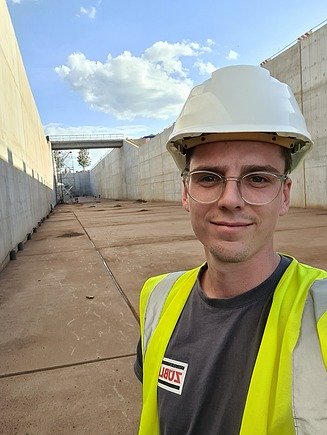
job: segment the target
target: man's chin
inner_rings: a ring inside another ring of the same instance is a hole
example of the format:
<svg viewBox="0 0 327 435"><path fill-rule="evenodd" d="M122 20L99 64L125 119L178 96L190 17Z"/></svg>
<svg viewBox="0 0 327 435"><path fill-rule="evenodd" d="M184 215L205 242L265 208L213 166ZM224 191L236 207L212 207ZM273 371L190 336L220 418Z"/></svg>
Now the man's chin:
<svg viewBox="0 0 327 435"><path fill-rule="evenodd" d="M228 249L225 247L210 247L208 250L213 257L220 262L225 263L241 263L249 259L250 255L250 254L249 250L242 248L244 249Z"/></svg>

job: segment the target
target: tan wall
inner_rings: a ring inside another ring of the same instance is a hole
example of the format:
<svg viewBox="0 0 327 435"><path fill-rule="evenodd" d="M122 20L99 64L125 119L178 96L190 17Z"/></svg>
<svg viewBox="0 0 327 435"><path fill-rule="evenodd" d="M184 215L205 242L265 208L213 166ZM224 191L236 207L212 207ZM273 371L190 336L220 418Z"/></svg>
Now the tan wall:
<svg viewBox="0 0 327 435"><path fill-rule="evenodd" d="M327 24L304 38L298 40L296 44L274 58L264 63L264 67L268 69L274 77L289 84L294 92L305 118L314 143L314 147L300 167L296 169L292 175L293 182L292 205L300 207L312 207L327 208L327 88Z"/></svg>
<svg viewBox="0 0 327 435"><path fill-rule="evenodd" d="M171 127L138 148L125 141L123 147L114 149L95 166L91 172L91 183L93 192L96 196L100 194L103 198L122 199L142 199L148 201L180 201L180 194L179 173L165 147L166 141L171 131Z"/></svg>
<svg viewBox="0 0 327 435"><path fill-rule="evenodd" d="M24 171L23 162L26 166L26 174L31 175L34 170L34 177L39 179L42 183L51 188L53 187L52 162L50 148L45 138L44 132L28 81L9 15L5 0L0 0L0 64L2 84L0 88L0 158L8 161L8 148L11 152L13 157L13 166Z"/></svg>
<svg viewBox="0 0 327 435"><path fill-rule="evenodd" d="M141 199L149 201L180 201L181 191L180 174L171 157L166 150L165 144L172 129L172 126L149 141L145 143L138 148L125 141L122 148L113 150L105 157L91 170L90 175L92 189L94 194L105 198L118 199Z"/></svg>
<svg viewBox="0 0 327 435"><path fill-rule="evenodd" d="M7 8L5 0L0 0L0 126L0 258L0 266L7 256L9 251L22 241L43 216L47 214L53 201L53 175L51 149L45 138L42 126L28 81Z"/></svg>

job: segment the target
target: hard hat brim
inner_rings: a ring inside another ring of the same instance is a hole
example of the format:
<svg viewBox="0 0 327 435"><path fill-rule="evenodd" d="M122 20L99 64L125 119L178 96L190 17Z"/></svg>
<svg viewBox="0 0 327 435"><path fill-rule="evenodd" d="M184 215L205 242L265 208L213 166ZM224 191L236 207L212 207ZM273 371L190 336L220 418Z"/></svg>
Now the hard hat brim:
<svg viewBox="0 0 327 435"><path fill-rule="evenodd" d="M194 136L190 135L186 136L180 135L171 139L167 143L166 148L172 156L180 171L183 172L185 168L185 150L188 149L205 144L217 142L240 141L248 141L268 143L281 146L292 150L292 171L296 168L304 156L313 146L313 142L306 137L300 138L297 133L296 137L283 136L272 133L244 132L238 132L236 133L215 133L203 134Z"/></svg>

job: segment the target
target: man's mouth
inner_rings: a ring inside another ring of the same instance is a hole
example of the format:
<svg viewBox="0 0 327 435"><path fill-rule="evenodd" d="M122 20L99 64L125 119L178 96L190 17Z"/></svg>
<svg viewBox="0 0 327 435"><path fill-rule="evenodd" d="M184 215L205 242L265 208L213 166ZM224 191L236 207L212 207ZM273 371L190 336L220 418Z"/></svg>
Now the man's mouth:
<svg viewBox="0 0 327 435"><path fill-rule="evenodd" d="M218 222L212 221L213 224L218 226L229 227L231 228L236 227L245 227L253 225L253 223L251 222L233 221L234 222L224 221L216 221Z"/></svg>

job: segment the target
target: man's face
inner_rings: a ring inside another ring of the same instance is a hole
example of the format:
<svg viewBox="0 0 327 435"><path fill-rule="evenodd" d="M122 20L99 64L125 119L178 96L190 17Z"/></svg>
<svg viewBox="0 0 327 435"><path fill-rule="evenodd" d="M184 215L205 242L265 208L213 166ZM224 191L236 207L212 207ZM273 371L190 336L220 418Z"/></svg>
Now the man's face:
<svg viewBox="0 0 327 435"><path fill-rule="evenodd" d="M278 218L287 213L289 204L291 180L287 179L283 184L278 196L269 204L257 206L247 204L240 195L236 181L227 181L222 195L216 202L209 204L198 203L188 196L184 185L182 199L183 207L190 212L192 226L195 234L204 247L207 255L211 254L215 258L221 262L234 263L242 262L255 257L261 261L270 258L273 252L273 235ZM195 147L190 164L190 171L199 170L213 171L226 177L239 177L247 173L259 170L283 174L285 164L279 146L260 142L240 141L232 141L228 142L215 142Z"/></svg>

